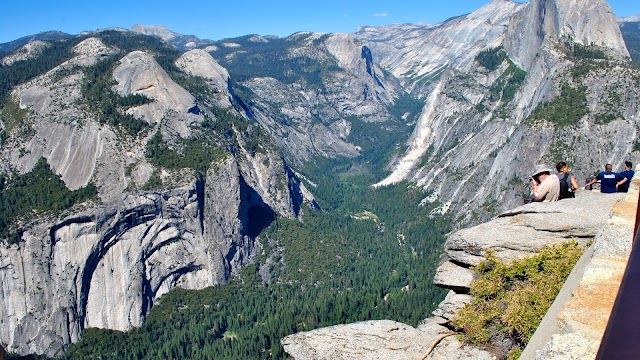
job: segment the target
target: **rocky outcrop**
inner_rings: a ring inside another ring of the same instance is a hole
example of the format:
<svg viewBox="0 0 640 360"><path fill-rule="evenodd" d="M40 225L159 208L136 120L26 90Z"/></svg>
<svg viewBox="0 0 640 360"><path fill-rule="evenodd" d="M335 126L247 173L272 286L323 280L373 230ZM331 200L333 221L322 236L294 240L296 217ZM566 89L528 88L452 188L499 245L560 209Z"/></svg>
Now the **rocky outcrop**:
<svg viewBox="0 0 640 360"><path fill-rule="evenodd" d="M374 58L380 65L402 81L405 87L419 97L426 97L431 91L431 85L445 69L467 70L474 66L474 58L478 51L490 47L497 46L504 40L506 29L513 14L520 10L523 5L512 1L495 0L470 14L454 18L437 25L396 25L390 33L387 28L376 29L369 27L360 29L354 34L373 50Z"/></svg>
<svg viewBox="0 0 640 360"><path fill-rule="evenodd" d="M95 119L78 106L81 102L81 87L83 76L83 69L94 64L102 58L115 50L103 44L99 39L89 38L75 46L73 50L76 56L54 68L48 72L16 87L11 93L11 98L27 113L22 120L3 118L4 124L15 123L9 130L10 135L2 148L2 161L0 165L7 174L13 170L24 174L31 170L40 157L45 157L56 173L60 174L68 187L73 190L85 186L96 171L96 164L103 155L111 160L121 158L111 142L115 135L107 129L102 129Z"/></svg>
<svg viewBox="0 0 640 360"><path fill-rule="evenodd" d="M438 344L442 339L451 335L449 330L432 322L425 322L416 328L397 322L386 320L370 321L324 328L304 333L300 333L284 338L281 343L289 355L295 360L318 360L322 359L353 360L373 359L384 360L423 359L432 352L432 346ZM435 357L426 357L430 359L459 359L463 357L483 360L492 358L488 353L465 346L453 338L452 343L446 347L446 352L441 352Z"/></svg>
<svg viewBox="0 0 640 360"><path fill-rule="evenodd" d="M623 233L616 231L608 235L611 230L612 209L618 207L623 194L610 195L587 191L580 191L575 199L568 199L553 203L534 203L525 205L501 214L493 220L467 229L460 230L450 235L445 244L446 261L440 266L433 282L440 286L451 290L433 313L434 317L426 319L416 328L388 321L375 321L330 327L285 337L282 341L285 350L295 359L461 359L496 358L495 352L489 347L483 349L461 344L455 336L446 336L451 334L449 322L464 306L472 301L472 296L468 295L475 274L470 268L483 260L488 249L505 262L534 255L543 246L574 240L586 247L590 245L598 251L607 252L608 239L617 238L631 241L631 234L626 227ZM625 210L626 217L632 216Z"/></svg>
<svg viewBox="0 0 640 360"><path fill-rule="evenodd" d="M231 107L230 96L228 89L230 88L229 81L230 77L228 71L217 63L209 53L204 50L196 49L185 53L176 60L176 66L186 73L193 76L197 76L205 79L211 88L214 94L209 100L213 101L215 106L226 108Z"/></svg>
<svg viewBox="0 0 640 360"><path fill-rule="evenodd" d="M24 61L36 57L41 54L43 50L49 46L48 42L37 40L29 42L13 52L13 53L4 57L0 60L0 64L5 66L9 66L13 64L18 61Z"/></svg>
<svg viewBox="0 0 640 360"><path fill-rule="evenodd" d="M229 157L207 171L206 176L180 188L159 192L126 194L118 204L104 205L86 205L84 210L75 212L61 219L43 219L27 227L19 244L0 247L0 342L8 345L8 350L17 353L57 354L71 342L77 341L82 329L92 327L126 330L141 325L146 314L160 296L173 288L197 289L223 283L258 253L261 246L256 240L257 234L277 216L295 217L293 208L300 209L301 190L285 185L284 191L293 191L281 203L275 200L280 194L273 194L269 179L255 179L256 172L245 174L234 158ZM273 167L281 166L281 177L287 179L291 172L285 171L283 163L272 160Z"/></svg>

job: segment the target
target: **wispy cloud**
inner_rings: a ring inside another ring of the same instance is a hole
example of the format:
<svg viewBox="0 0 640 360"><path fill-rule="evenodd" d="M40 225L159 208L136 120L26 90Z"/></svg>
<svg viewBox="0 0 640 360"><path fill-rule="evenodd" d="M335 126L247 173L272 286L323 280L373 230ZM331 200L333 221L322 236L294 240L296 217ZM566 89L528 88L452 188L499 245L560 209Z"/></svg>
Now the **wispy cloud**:
<svg viewBox="0 0 640 360"><path fill-rule="evenodd" d="M375 17L385 17L389 15L385 12L381 13L376 13L372 15Z"/></svg>

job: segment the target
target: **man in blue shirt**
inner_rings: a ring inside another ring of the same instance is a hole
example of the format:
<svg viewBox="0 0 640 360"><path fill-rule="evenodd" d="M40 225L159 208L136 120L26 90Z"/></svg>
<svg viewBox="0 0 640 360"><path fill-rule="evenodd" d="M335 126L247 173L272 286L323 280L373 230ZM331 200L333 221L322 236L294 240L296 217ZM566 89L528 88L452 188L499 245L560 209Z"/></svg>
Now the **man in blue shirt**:
<svg viewBox="0 0 640 360"><path fill-rule="evenodd" d="M626 161L625 164L625 171L621 172L619 175L622 180L618 181L617 186L617 191L620 192L628 192L630 183L635 174L635 173L632 169L632 164L630 161Z"/></svg>
<svg viewBox="0 0 640 360"><path fill-rule="evenodd" d="M619 174L612 172L612 164L605 164L605 171L598 174L591 182L587 183L585 187L593 184L598 181L602 182L601 183L601 193L617 193L617 182L622 179Z"/></svg>

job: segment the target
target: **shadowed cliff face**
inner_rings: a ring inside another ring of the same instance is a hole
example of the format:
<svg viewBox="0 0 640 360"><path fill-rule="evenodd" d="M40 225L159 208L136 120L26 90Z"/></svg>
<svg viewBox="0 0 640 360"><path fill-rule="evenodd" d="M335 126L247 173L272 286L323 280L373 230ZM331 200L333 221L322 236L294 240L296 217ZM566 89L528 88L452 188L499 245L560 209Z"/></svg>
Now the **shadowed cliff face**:
<svg viewBox="0 0 640 360"><path fill-rule="evenodd" d="M171 190L127 195L118 205L90 207L59 222L52 219L42 219L26 229L21 244L0 248L0 286L3 290L0 311L0 336L12 352L56 354L68 344L78 340L81 330L87 327L111 328L124 331L142 324L146 314L160 296L175 287L194 289L221 284L251 260L261 247L255 236L275 218L276 213L257 190L251 187L240 172L236 162L230 158L221 162L201 179L195 180L188 186ZM282 169L282 177L288 173Z"/></svg>

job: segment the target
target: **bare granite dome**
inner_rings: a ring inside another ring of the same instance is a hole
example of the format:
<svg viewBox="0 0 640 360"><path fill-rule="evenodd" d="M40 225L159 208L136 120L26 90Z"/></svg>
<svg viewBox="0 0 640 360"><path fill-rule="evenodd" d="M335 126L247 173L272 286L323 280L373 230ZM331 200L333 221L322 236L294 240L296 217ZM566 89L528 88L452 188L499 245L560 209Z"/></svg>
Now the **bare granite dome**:
<svg viewBox="0 0 640 360"><path fill-rule="evenodd" d="M227 107L232 106L229 99L230 95L228 90L229 86L228 82L230 77L228 71L217 62L207 51L199 49L194 49L185 53L176 60L176 66L189 75L198 76L206 79L211 88L218 94L216 97L219 102L218 106Z"/></svg>
<svg viewBox="0 0 640 360"><path fill-rule="evenodd" d="M121 95L138 94L145 96L155 101L150 103L131 108L127 112L138 118L141 118L152 124L158 123L164 118L170 119L172 128L184 137L188 136L188 124L201 120L201 116L189 112L196 104L194 96L173 81L151 55L141 51L133 51L120 60L120 65L114 70L113 77L117 83L112 89Z"/></svg>

